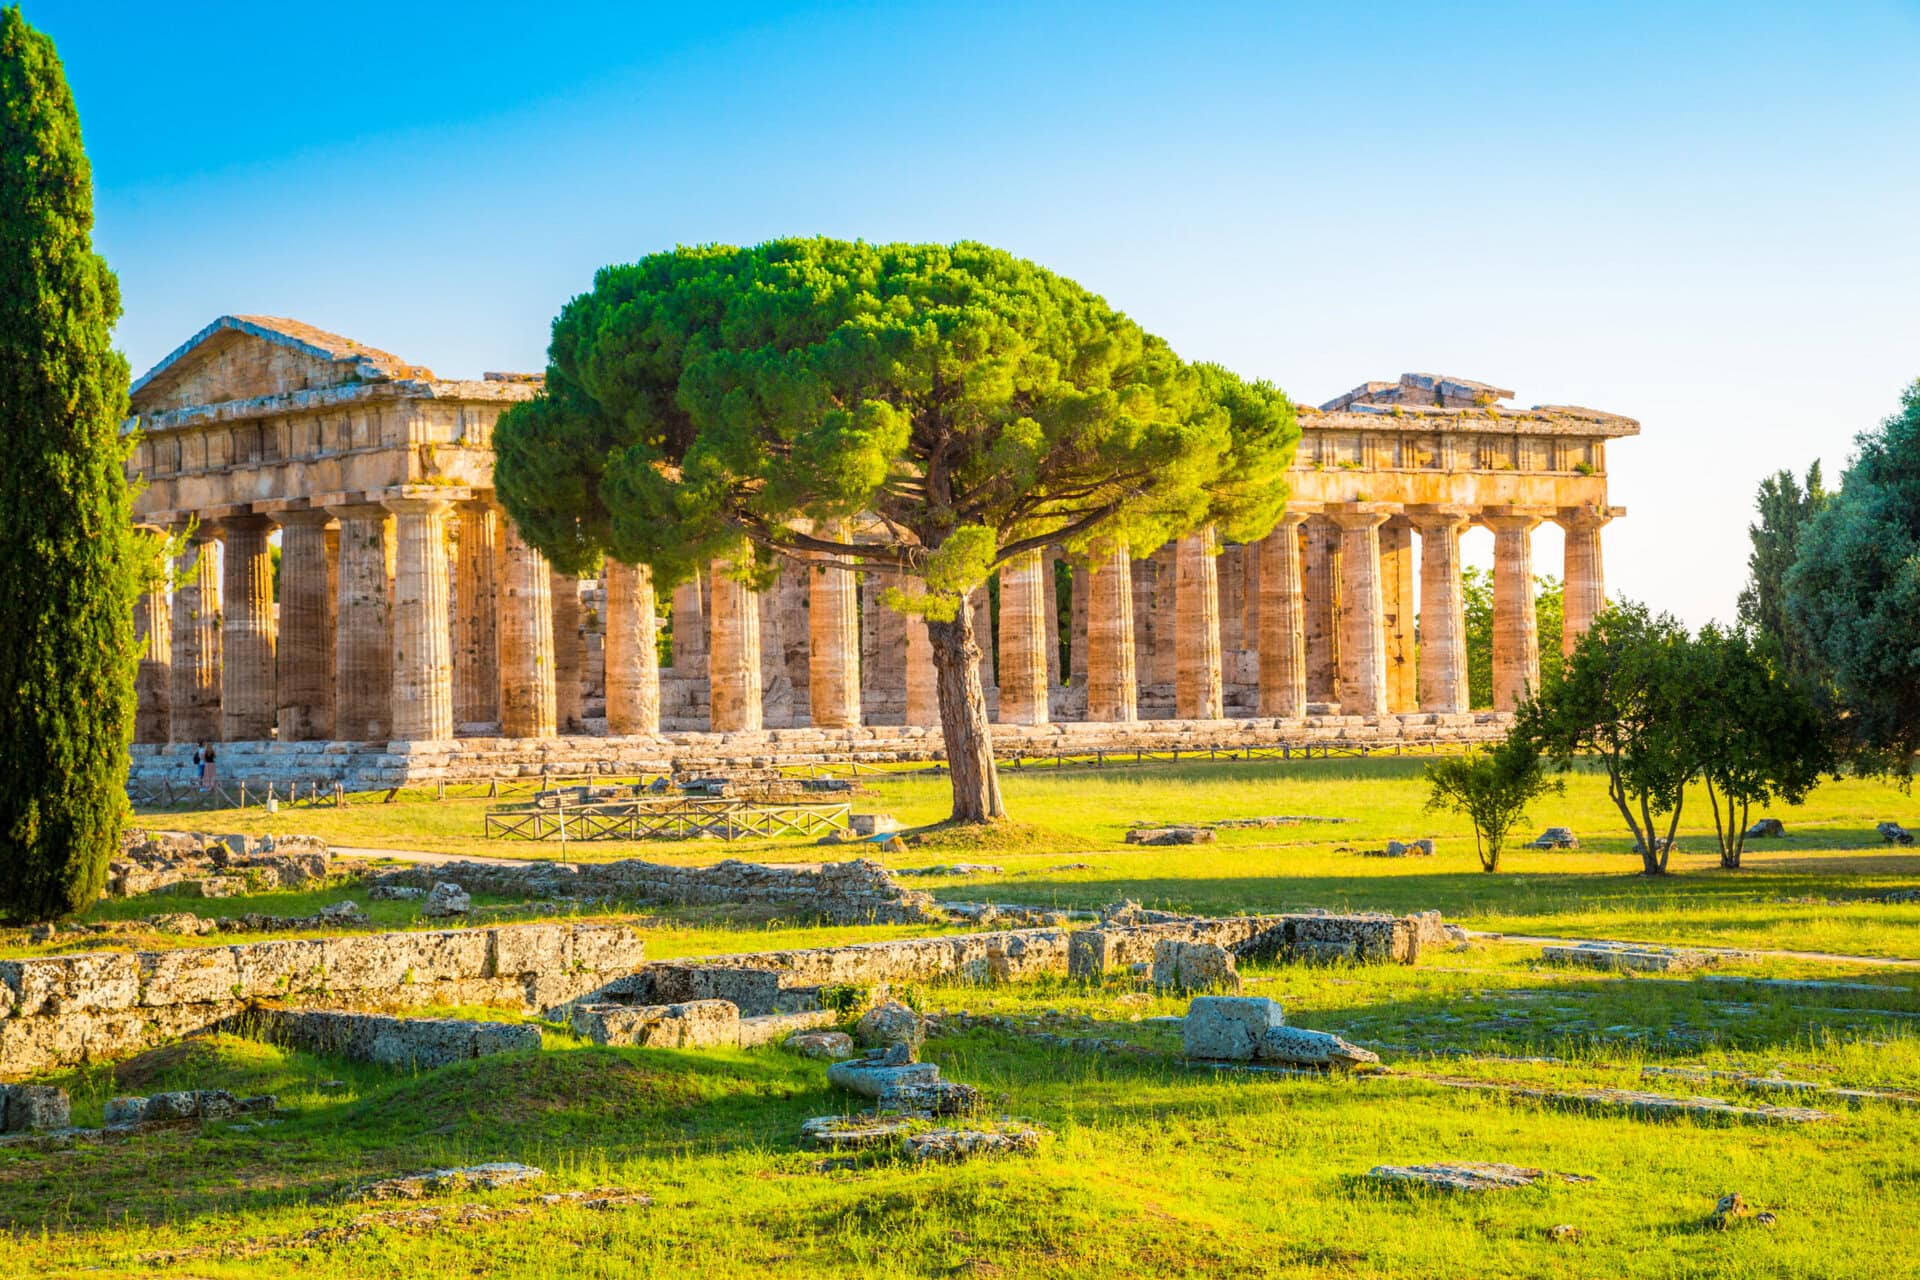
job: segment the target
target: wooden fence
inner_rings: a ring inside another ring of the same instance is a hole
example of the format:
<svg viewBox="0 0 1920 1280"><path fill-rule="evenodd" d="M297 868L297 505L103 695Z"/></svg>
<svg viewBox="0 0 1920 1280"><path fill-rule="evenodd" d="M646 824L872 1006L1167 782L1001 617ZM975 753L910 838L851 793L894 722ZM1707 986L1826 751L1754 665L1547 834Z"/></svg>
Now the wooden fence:
<svg viewBox="0 0 1920 1280"><path fill-rule="evenodd" d="M484 834L491 838L530 840L589 841L712 836L727 840L749 837L799 836L816 837L848 829L852 805L845 801L806 801L776 802L710 797L651 797L553 808L517 807L490 810L485 816Z"/></svg>

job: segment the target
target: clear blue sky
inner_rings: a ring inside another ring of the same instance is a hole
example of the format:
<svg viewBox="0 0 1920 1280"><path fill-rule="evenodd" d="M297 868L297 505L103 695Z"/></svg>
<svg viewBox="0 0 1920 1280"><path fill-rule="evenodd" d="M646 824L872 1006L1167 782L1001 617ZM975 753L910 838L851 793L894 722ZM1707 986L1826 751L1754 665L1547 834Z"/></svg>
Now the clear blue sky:
<svg viewBox="0 0 1920 1280"><path fill-rule="evenodd" d="M56 38L78 99L98 190L98 243L121 275L127 312L118 336L137 373L222 312L290 314L455 375L542 367L549 318L602 265L684 242L751 242L785 233L995 243L1075 277L1169 338L1180 352L1272 379L1306 402L1409 369L1452 373L1517 388L1519 403L1582 403L1642 418L1645 435L1612 449L1613 496L1632 513L1608 531L1608 586L1699 621L1733 611L1753 486L1765 472L1822 458L1837 472L1854 434L1887 414L1920 367L1920 15L1916 4L1126 5L107 4L25 0L25 16ZM1558 536L1538 536L1539 567L1558 573Z"/></svg>

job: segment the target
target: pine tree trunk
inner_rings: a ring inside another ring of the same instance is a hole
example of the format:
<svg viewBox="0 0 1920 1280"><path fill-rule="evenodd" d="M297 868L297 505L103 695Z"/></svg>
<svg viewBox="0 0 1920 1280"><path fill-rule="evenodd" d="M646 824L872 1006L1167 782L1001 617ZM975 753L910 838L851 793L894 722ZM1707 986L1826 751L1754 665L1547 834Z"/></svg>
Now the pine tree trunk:
<svg viewBox="0 0 1920 1280"><path fill-rule="evenodd" d="M973 633L971 610L963 603L952 622L929 621L927 625L937 679L939 712L952 788L952 820L958 822L983 822L1006 818L991 746L989 718L979 668L981 652Z"/></svg>

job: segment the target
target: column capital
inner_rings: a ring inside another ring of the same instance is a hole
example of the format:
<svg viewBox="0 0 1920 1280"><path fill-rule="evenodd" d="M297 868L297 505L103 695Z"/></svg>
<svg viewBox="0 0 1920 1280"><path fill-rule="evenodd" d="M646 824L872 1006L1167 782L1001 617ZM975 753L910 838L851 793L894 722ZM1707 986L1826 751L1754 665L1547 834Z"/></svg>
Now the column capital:
<svg viewBox="0 0 1920 1280"><path fill-rule="evenodd" d="M1405 509L1406 517L1416 529L1425 532L1439 532L1449 529L1459 529L1474 520L1477 509L1470 506L1454 504L1410 504Z"/></svg>
<svg viewBox="0 0 1920 1280"><path fill-rule="evenodd" d="M1478 509L1477 518L1480 523L1497 532L1504 531L1528 532L1556 514L1556 508L1541 506L1489 506Z"/></svg>
<svg viewBox="0 0 1920 1280"><path fill-rule="evenodd" d="M266 511L267 518L282 527L293 526L324 526L333 522L336 518L333 512L325 508L305 507L290 507Z"/></svg>
<svg viewBox="0 0 1920 1280"><path fill-rule="evenodd" d="M1275 532L1283 529L1297 530L1320 511L1317 504L1291 504L1282 512L1275 526Z"/></svg>
<svg viewBox="0 0 1920 1280"><path fill-rule="evenodd" d="M1625 514L1625 508L1599 505L1585 505L1581 506L1560 508L1553 516L1553 520L1567 530L1600 528L1614 518Z"/></svg>
<svg viewBox="0 0 1920 1280"><path fill-rule="evenodd" d="M469 496L471 492L463 487L423 485L407 485L387 490L377 495L378 504L395 513L416 513L447 512L457 502Z"/></svg>
<svg viewBox="0 0 1920 1280"><path fill-rule="evenodd" d="M1402 509L1398 504L1364 502L1326 503L1324 515L1344 530L1360 530L1379 527L1392 517L1401 513Z"/></svg>

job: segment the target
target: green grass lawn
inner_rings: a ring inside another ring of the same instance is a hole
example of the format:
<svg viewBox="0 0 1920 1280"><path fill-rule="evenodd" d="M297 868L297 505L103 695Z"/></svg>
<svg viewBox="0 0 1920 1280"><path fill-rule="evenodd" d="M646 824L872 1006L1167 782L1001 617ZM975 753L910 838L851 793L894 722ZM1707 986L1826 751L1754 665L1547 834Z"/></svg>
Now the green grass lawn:
<svg viewBox="0 0 1920 1280"><path fill-rule="evenodd" d="M1753 844L1741 872L1720 871L1704 795L1692 795L1669 877L1648 879L1598 775L1573 773L1564 795L1540 802L1528 838L1546 825L1569 825L1583 838L1580 852L1510 851L1501 875L1481 874L1463 819L1425 812L1417 758L1384 758L1003 772L1014 831L872 856L901 867L980 861L1005 873L913 881L943 897L1091 909L1127 896L1156 907L1223 914L1308 908L1438 911L1472 927L1507 931L1838 951L1866 955L1920 955L1912 939L1920 905L1860 904L1857 900L1920 884L1920 851L1888 849L1874 831L1877 820L1913 816L1920 803L1888 783L1856 780L1828 782L1802 807L1779 810L1788 838ZM219 831L310 832L342 845L520 857L557 857L560 846L478 838L486 801L421 799L266 813L256 808L187 815L146 815L147 822ZM845 856L854 851L797 841L704 841L568 844L571 859L638 858L700 864L730 857L779 862ZM915 825L934 823L945 813L946 781L911 773L868 782L856 809L884 811ZM1266 816L1336 818L1342 821L1222 831L1213 845L1145 847L1124 844L1128 826ZM1425 834L1438 840L1432 859L1373 859L1357 852Z"/></svg>
<svg viewBox="0 0 1920 1280"><path fill-rule="evenodd" d="M400 1074L219 1035L66 1074L80 1123L95 1121L112 1094L196 1086L278 1094L288 1114L57 1152L0 1151L0 1276L898 1276L1786 1277L1919 1275L1920 1111L1882 1100L1849 1105L1647 1069L1775 1072L1795 1081L1920 1093L1920 971L1859 961L1753 956L1685 976L1601 974L1543 966L1538 945L1496 939L1427 953L1416 967L1250 966L1245 990L1281 1000L1292 1023L1336 1032L1379 1051L1388 1073L1372 1080L1216 1073L1183 1064L1177 1030L1149 1019L1184 1012L1185 1000L1129 991L1129 979L909 991L920 1006L1016 1019L935 1037L927 1055L988 1095L990 1112L1035 1120L1050 1132L1037 1155L922 1168L887 1155L840 1163L799 1147L800 1121L860 1105L826 1086L823 1067L774 1049L693 1052L597 1048L549 1025L541 1053ZM1586 846L1577 853L1514 853L1502 875L1481 874L1460 821L1422 812L1417 760L1383 759L1006 773L1016 827L977 840L944 834L882 859L902 867L981 861L999 871L911 880L941 897L1091 908L1127 896L1154 906L1218 913L1306 908L1428 910L1485 930L1919 958L1920 906L1874 900L1920 882L1920 854L1881 847L1872 824L1914 813L1910 797L1880 783L1832 782L1783 818L1789 838L1756 846L1742 872L1718 871L1703 804L1694 809L1670 877L1645 879L1596 778L1578 774L1532 823L1573 826ZM474 924L583 914L635 923L655 958L825 944L940 930L820 925L719 909L476 899ZM479 841L481 802L412 799L323 809L152 817L152 826L315 833L341 844L542 857L557 848ZM1833 1118L1811 1126L1646 1119L1513 1097L1506 1085L1560 1091L1613 1087L1826 1107ZM549 1171L543 1185L392 1207L351 1202L349 1190L369 1178L487 1160L521 1160ZM1362 1177L1373 1165L1493 1160L1595 1177L1595 1182L1468 1197L1384 1189ZM87 918L136 920L157 910L300 915L359 891L338 886L310 893L101 903ZM798 842L569 846L568 854L688 862L849 856ZM1283 815L1344 820L1224 831L1212 846L1125 846L1127 825ZM924 825L943 815L944 779L908 774L871 782L859 805ZM182 943L143 930L96 939L0 937L0 952ZM1779 1217L1775 1229L1708 1230L1704 1219L1729 1190ZM644 1193L653 1203L594 1211L537 1195L607 1186ZM1357 851L1424 834L1440 841L1434 859L1380 859ZM436 927L411 903L366 903L379 928ZM1134 1045L1137 1053L1090 1052L1034 1034Z"/></svg>
<svg viewBox="0 0 1920 1280"><path fill-rule="evenodd" d="M1317 1275L1780 1276L1912 1274L1920 1234L1909 1209L1920 1136L1909 1111L1868 1103L1811 1126L1639 1120L1439 1086L1437 1076L1563 1088L1613 1086L1692 1091L1642 1077L1648 1064L1763 1069L1830 1083L1920 1089L1920 1041L1900 1014L1920 1009L1911 989L1882 972L1819 970L1882 990L1840 993L1539 970L1529 948L1493 943L1407 969L1251 968L1249 990L1282 998L1293 1021L1377 1042L1446 1042L1435 1054L1387 1053L1395 1074L1375 1081L1222 1075L1181 1065L1176 1032L1139 1019L1182 1008L1177 1000L1126 1001L1120 984L931 989L914 994L925 1006L1027 1017L1059 1034L1122 1038L1152 1051L1140 1057L1073 1053L1011 1031L975 1029L928 1042L945 1075L983 1087L995 1111L1039 1122L1051 1132L1038 1155L926 1168L879 1156L839 1169L797 1145L800 1120L852 1105L825 1085L822 1067L773 1049L700 1053L596 1048L549 1030L546 1050L405 1076L221 1036L68 1079L89 1119L112 1091L209 1085L277 1093L292 1114L267 1126L223 1124L64 1153L0 1152L0 1215L16 1232L4 1274L259 1276L546 1275ZM343 1229L377 1208L344 1198L361 1180L423 1168L508 1158L548 1170L542 1191L614 1186L646 1193L654 1204L600 1212L526 1205L527 1190L455 1197L516 1215L435 1228L389 1219L357 1233ZM1376 1163L1495 1160L1596 1177L1597 1182L1475 1197L1383 1190L1360 1177ZM1702 1225L1717 1196L1732 1189L1779 1217L1778 1228L1715 1233ZM1734 966L1728 976L1791 975L1802 970L1781 961ZM1847 1002L1847 1032L1809 1010ZM1585 1233L1576 1245L1548 1240L1562 1222ZM1714 1087L1741 1102L1773 1100Z"/></svg>

